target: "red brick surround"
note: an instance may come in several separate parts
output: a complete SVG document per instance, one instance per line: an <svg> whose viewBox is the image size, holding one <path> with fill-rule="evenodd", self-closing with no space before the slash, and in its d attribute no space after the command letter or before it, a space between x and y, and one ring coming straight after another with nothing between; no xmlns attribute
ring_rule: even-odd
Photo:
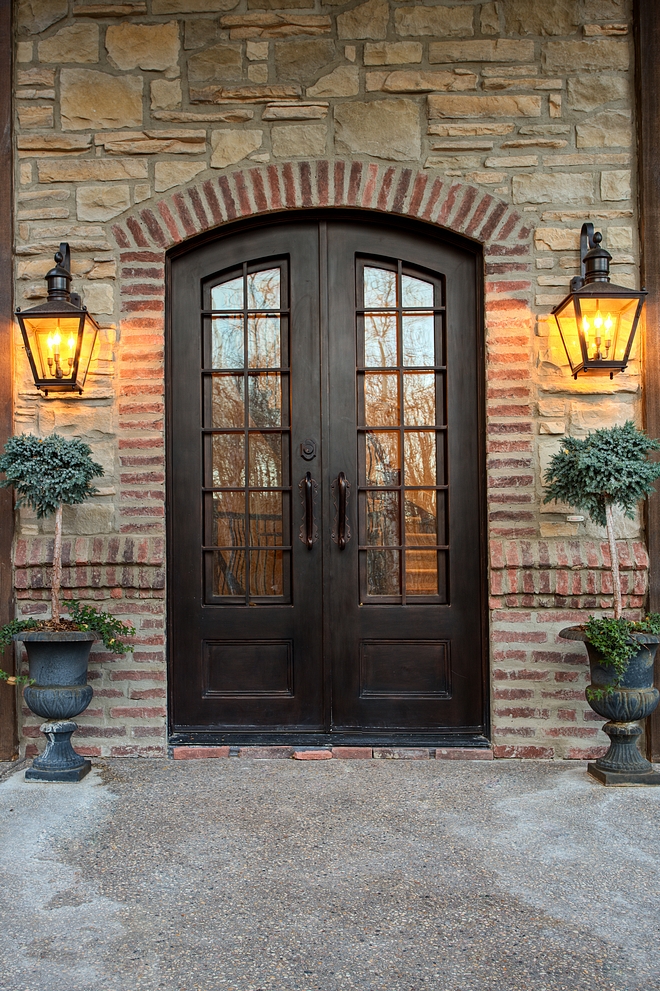
<svg viewBox="0 0 660 991"><path fill-rule="evenodd" d="M96 694L90 708L80 719L79 737L86 738L89 755L165 755L164 550L164 370L165 252L175 244L238 218L284 210L320 207L352 207L417 218L484 243L487 364L487 434L494 754L501 757L581 757L595 752L598 723L584 701L586 658L556 636L560 627L585 617L582 611L610 605L607 547L594 541L539 539L537 481L533 459L533 409L532 336L536 319L531 307L531 232L516 209L476 187L405 167L356 161L317 160L239 169L139 205L112 228L118 249L122 315L116 379L120 470L119 535L65 541L65 588L81 598L114 600L114 610L137 625L136 654L114 659L95 653L91 673ZM19 541L16 550L16 588L23 614L46 610L44 568L52 558L52 543L43 537ZM647 556L643 544L621 542L623 578L630 608L640 609L646 592ZM39 736L37 721L27 716L23 734L32 739Z"/></svg>

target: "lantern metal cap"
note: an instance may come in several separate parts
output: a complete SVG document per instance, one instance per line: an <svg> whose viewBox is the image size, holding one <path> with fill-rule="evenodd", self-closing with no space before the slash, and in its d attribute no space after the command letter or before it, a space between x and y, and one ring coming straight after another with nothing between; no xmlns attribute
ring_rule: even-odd
<svg viewBox="0 0 660 991"><path fill-rule="evenodd" d="M602 232L596 232L593 236L591 249L585 253L583 261L585 270L584 275L585 284L589 284L593 282L609 282L610 278L609 272L612 256L606 249L601 246L602 238Z"/></svg>
<svg viewBox="0 0 660 991"><path fill-rule="evenodd" d="M49 300L62 300L69 301L70 297L70 286L72 279L70 268L71 267L69 245L61 242L59 251L55 253L54 259L57 264L45 276Z"/></svg>

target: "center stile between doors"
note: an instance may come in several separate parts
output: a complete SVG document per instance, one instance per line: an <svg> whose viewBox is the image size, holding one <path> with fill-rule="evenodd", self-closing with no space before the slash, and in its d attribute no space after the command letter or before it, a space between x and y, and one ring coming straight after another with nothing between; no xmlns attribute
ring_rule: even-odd
<svg viewBox="0 0 660 991"><path fill-rule="evenodd" d="M483 366L480 295L481 261L476 245L428 233L428 228L367 215L328 211L239 225L171 258L168 269L168 588L171 742L486 745L488 733L484 662L483 471Z"/></svg>

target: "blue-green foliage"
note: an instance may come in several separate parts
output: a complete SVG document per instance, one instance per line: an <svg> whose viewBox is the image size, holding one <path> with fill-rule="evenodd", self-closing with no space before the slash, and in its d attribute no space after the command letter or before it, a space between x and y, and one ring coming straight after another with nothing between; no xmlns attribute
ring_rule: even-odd
<svg viewBox="0 0 660 991"><path fill-rule="evenodd" d="M546 489L545 503L557 500L587 512L593 521L606 526L606 507L608 503L622 508L626 516L633 518L635 505L653 490L654 481L660 477L660 464L649 461L648 452L660 449L660 441L649 439L644 432L637 429L631 420L622 425L596 430L583 439L567 437L563 440L561 450L552 457L544 478Z"/></svg>
<svg viewBox="0 0 660 991"><path fill-rule="evenodd" d="M103 467L91 459L91 449L86 443L76 439L68 440L56 434L41 439L28 433L9 438L0 457L0 472L5 473L6 479L0 482L1 487L14 487L19 497L15 508L27 505L35 511L40 519L54 513L60 504L72 505L82 503L97 490L90 486L90 479L104 475Z"/></svg>

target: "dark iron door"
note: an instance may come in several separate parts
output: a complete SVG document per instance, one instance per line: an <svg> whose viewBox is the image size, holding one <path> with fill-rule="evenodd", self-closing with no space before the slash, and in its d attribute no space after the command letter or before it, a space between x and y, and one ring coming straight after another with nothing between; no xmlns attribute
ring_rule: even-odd
<svg viewBox="0 0 660 991"><path fill-rule="evenodd" d="M172 720L176 738L285 738L320 742L325 739L478 738L484 733L480 480L480 362L476 255L420 234L368 222L317 219L269 224L224 238L174 259L171 268L170 415L170 584Z"/></svg>

